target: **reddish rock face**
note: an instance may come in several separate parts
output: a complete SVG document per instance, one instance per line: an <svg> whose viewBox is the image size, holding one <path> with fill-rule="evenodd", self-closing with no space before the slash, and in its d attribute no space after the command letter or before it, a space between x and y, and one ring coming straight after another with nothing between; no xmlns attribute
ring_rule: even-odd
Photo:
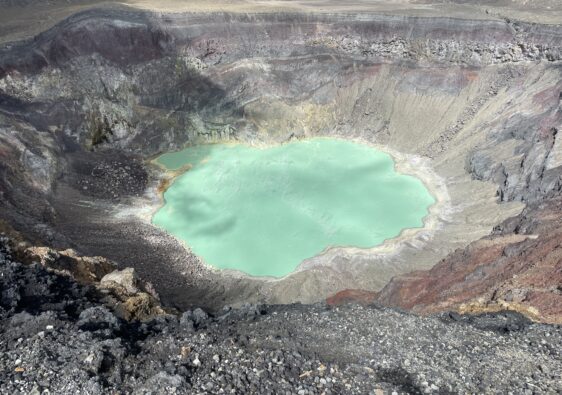
<svg viewBox="0 0 562 395"><path fill-rule="evenodd" d="M527 208L522 214L503 223L492 235L475 242L463 250L458 250L447 257L431 269L426 271L419 271L396 277L377 295L376 301L382 304L411 310L422 314L448 310L457 310L461 312L478 312L508 309L519 311L536 320L553 323L562 323L562 198L558 197Z"/></svg>
<svg viewBox="0 0 562 395"><path fill-rule="evenodd" d="M373 303L377 296L377 292L373 292L369 291L353 289L348 289L339 292L332 296L327 299L326 301L328 305L333 306L341 305L349 303L358 303L363 305L367 305Z"/></svg>

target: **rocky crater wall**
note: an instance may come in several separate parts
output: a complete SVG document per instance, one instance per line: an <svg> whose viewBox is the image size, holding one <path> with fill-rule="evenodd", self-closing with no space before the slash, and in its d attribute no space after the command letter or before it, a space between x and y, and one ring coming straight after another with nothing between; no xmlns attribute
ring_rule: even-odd
<svg viewBox="0 0 562 395"><path fill-rule="evenodd" d="M131 11L92 10L73 16L34 38L0 47L0 189L2 217L35 242L59 248L71 247L87 255L104 255L124 266L131 266L155 285L164 301L184 308L196 303L212 309L249 300L273 303L312 302L346 288L381 289L392 276L416 269L428 269L452 251L489 234L495 225L520 212L524 203L544 200L561 192L561 154L558 132L562 124L561 97L562 28L511 21L345 14L168 14ZM146 215L157 202L157 189L164 175L145 161L154 155L190 144L230 140L267 143L321 135L344 137L381 145L409 156L411 166L422 168L438 182L435 188L443 192L443 204L430 228L399 244L392 251L360 252L334 251L305 263L304 269L280 281L265 281L211 271L175 240L150 225Z"/></svg>

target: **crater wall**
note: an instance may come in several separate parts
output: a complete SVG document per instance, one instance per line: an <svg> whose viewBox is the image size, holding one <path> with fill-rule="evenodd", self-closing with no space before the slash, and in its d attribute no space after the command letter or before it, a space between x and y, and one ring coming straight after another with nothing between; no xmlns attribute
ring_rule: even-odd
<svg viewBox="0 0 562 395"><path fill-rule="evenodd" d="M158 13L99 9L76 14L30 40L6 44L0 50L0 188L2 217L35 242L61 248L72 247L85 254L106 256L124 266L131 266L157 286L165 302L185 308L195 304L211 308L248 301L262 301L270 303L314 302L348 287L378 291L396 274L429 268L452 251L489 234L494 226L519 213L525 203L541 201L560 193L561 153L557 135L562 123L561 90L562 33L559 27L522 22L343 13L307 14ZM429 227L383 251L331 251L302 264L303 269L280 281L267 281L211 271L174 239L149 224L149 212L158 202L158 188L165 176L146 162L155 155L190 144L235 140L251 143L276 143L314 136L337 136L379 145L401 155L405 166L426 174L441 201Z"/></svg>

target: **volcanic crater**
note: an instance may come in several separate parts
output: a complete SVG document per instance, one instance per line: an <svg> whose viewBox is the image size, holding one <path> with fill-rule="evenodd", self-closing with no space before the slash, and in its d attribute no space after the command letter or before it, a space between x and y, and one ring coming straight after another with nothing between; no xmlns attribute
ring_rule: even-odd
<svg viewBox="0 0 562 395"><path fill-rule="evenodd" d="M409 280L399 275L461 261L479 242L495 260L495 249L543 240L535 227L522 232L525 210L549 211L562 187L562 144L558 135L562 122L562 29L555 26L492 16L481 18L369 12L176 12L114 7L89 9L72 15L33 37L4 43L0 48L0 214L4 222L26 236L29 242L62 250L70 247L84 255L107 257L122 268L130 267L153 284L164 304L184 310L194 306L216 311L227 305L250 303L314 303L351 288L368 291L395 305L416 305L395 295L417 288L395 287ZM150 222L153 212L162 202L162 193L176 175L155 165L152 160L161 154L203 144L235 142L251 145L275 145L319 137L338 138L375 146L393 155L398 171L420 178L436 199L422 228L410 230L374 249L334 248L304 261L298 270L278 280L212 270L179 241ZM560 299L560 291L550 290L544 310L534 314L544 319ZM470 299L466 296L446 305L451 308ZM507 307L514 297L501 299Z"/></svg>

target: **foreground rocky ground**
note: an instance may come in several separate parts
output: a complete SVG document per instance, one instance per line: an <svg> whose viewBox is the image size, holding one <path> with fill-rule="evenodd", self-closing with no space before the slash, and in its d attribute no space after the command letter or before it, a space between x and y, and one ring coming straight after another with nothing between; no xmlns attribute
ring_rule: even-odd
<svg viewBox="0 0 562 395"><path fill-rule="evenodd" d="M181 316L161 314L143 322L122 320L101 301L108 300L96 287L77 284L69 277L46 269L40 264L25 265L14 261L7 238L0 240L0 393L89 393L293 393L302 394L325 393L509 393L560 393L562 389L562 327L533 323L515 313L500 313L477 316L461 316L452 312L425 318L390 309L374 306L346 305L331 308L326 305L248 306L238 310L226 309L212 317L200 310L184 312Z"/></svg>

